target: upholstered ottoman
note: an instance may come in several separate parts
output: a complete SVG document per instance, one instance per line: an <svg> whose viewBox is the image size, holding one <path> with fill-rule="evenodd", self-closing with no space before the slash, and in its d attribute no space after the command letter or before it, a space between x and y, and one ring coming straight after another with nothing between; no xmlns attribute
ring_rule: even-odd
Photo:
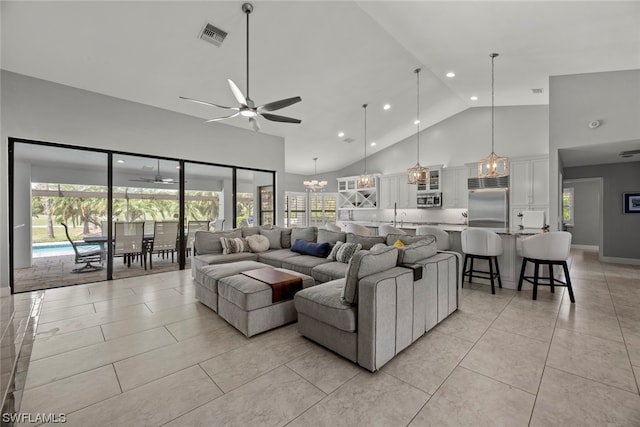
<svg viewBox="0 0 640 427"><path fill-rule="evenodd" d="M195 298L215 311L218 312L218 284L219 280L226 277L235 275L244 271L270 266L255 261L239 261L230 263L222 264L209 265L196 269L195 294Z"/></svg>
<svg viewBox="0 0 640 427"><path fill-rule="evenodd" d="M248 337L297 320L297 315L292 298L272 303L272 287L264 282L242 274L237 274L223 278L218 281L218 314L229 323L235 327ZM302 289L316 285L314 279L307 275L293 271L279 268L275 268L275 270L287 273L302 279Z"/></svg>

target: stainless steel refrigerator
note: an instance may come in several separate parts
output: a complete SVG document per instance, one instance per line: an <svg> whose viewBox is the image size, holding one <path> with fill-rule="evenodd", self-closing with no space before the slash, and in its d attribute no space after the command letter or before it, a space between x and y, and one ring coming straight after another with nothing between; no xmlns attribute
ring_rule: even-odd
<svg viewBox="0 0 640 427"><path fill-rule="evenodd" d="M500 228L508 228L509 224L508 199L508 188L487 188L483 189L470 189L468 195L468 226L473 227Z"/></svg>

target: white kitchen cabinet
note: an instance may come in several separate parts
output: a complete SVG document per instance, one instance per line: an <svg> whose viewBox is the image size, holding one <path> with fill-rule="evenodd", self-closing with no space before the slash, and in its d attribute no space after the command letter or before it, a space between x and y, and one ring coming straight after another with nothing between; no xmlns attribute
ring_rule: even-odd
<svg viewBox="0 0 640 427"><path fill-rule="evenodd" d="M352 177L338 178L338 209L378 209L379 181L379 177L374 175L374 187L368 188L358 188L357 181L358 177Z"/></svg>
<svg viewBox="0 0 640 427"><path fill-rule="evenodd" d="M394 203L398 208L407 209L415 209L417 206L417 185L408 185L406 174L393 174L389 175L380 176L380 209L390 209L394 208Z"/></svg>
<svg viewBox="0 0 640 427"><path fill-rule="evenodd" d="M548 190L549 184L548 177L549 173L548 158L517 161L510 162L510 196L512 205L548 205Z"/></svg>
<svg viewBox="0 0 640 427"><path fill-rule="evenodd" d="M516 226L521 224L521 219L516 215L525 210L540 210L545 211L545 222L549 222L548 214L549 196L549 165L548 158L540 158L512 161L510 164L510 201L511 225Z"/></svg>
<svg viewBox="0 0 640 427"><path fill-rule="evenodd" d="M453 167L443 169L441 174L442 202L442 208L455 208L466 209L468 205L468 186L469 168L465 166L463 167Z"/></svg>

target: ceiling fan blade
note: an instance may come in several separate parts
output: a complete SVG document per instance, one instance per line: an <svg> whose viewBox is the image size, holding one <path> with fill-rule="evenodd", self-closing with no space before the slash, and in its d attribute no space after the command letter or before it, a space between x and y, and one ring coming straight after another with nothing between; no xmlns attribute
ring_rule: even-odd
<svg viewBox="0 0 640 427"><path fill-rule="evenodd" d="M289 98L276 101L268 103L258 107L259 110L264 111L275 111L289 106L299 102L303 99L298 96Z"/></svg>
<svg viewBox="0 0 640 427"><path fill-rule="evenodd" d="M232 118L239 115L241 113L237 112L233 114L228 116L217 118L211 119L204 122L206 123L218 121L219 121L227 119Z"/></svg>
<svg viewBox="0 0 640 427"><path fill-rule="evenodd" d="M199 100L185 97L181 96L178 98L183 99L188 101L197 103L209 106L219 107L220 108L234 110L239 110L239 108L237 107L232 107L224 106Z"/></svg>
<svg viewBox="0 0 640 427"><path fill-rule="evenodd" d="M244 106L247 106L247 102L246 98L236 84L230 79L228 79L228 82L231 90L238 103Z"/></svg>
<svg viewBox="0 0 640 427"><path fill-rule="evenodd" d="M294 123L298 124L302 121L299 119L292 118L279 115L272 114L266 113L260 113L261 116L268 120L272 121L281 122Z"/></svg>
<svg viewBox="0 0 640 427"><path fill-rule="evenodd" d="M258 121L255 117L250 117L248 121L252 124L254 131L258 132L261 128L260 125Z"/></svg>

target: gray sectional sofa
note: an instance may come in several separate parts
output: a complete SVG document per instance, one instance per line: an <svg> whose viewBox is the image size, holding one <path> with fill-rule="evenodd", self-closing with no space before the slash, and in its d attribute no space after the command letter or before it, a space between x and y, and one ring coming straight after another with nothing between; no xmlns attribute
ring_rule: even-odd
<svg viewBox="0 0 640 427"><path fill-rule="evenodd" d="M222 290L231 277L249 269L269 266L283 269L313 278L314 284L303 289L296 294L291 306L295 305L299 330L303 335L372 371L376 370L458 308L461 277L461 259L458 253L437 250L434 236L397 235L364 237L351 234L308 227L291 229L277 228L273 230L256 228L231 230L226 232L197 232L193 246L192 271L195 282L197 299L219 313L220 304L227 304ZM346 263L294 252L290 249L298 239L334 245L338 242L358 243L363 247ZM223 255L219 237L244 237L257 233L266 234L269 239L269 249L260 253L246 252ZM401 240L406 246L398 249L392 245Z"/></svg>

